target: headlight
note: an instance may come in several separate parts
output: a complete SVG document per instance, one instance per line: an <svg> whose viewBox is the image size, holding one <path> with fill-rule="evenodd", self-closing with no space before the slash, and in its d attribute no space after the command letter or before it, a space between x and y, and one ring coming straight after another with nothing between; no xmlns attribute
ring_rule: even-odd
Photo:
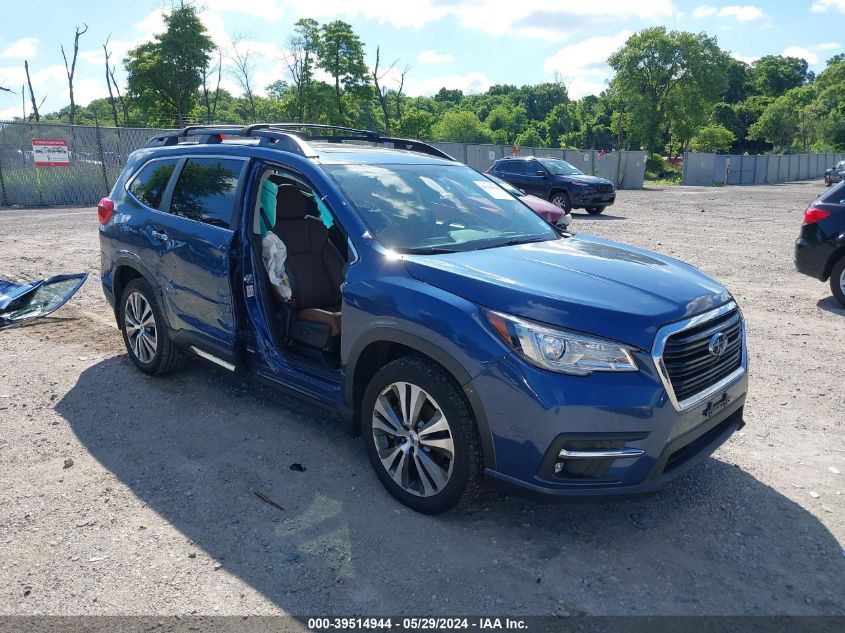
<svg viewBox="0 0 845 633"><path fill-rule="evenodd" d="M609 340L588 336L578 333L550 327L491 310L483 310L486 319L507 345L531 363L541 368L557 372L583 376L596 371L637 371L638 367L631 353L631 348Z"/></svg>

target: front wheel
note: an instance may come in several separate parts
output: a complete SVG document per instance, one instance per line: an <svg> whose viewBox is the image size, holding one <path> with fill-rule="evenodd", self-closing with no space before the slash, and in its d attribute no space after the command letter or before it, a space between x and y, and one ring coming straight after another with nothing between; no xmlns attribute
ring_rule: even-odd
<svg viewBox="0 0 845 633"><path fill-rule="evenodd" d="M553 192L550 196L549 201L556 206L561 209L566 213L568 213L572 210L571 200L567 192L558 190Z"/></svg>
<svg viewBox="0 0 845 633"><path fill-rule="evenodd" d="M479 437L472 414L457 384L441 367L420 356L407 356L387 364L374 375L365 392L361 408L362 432L368 456L382 484L398 500L416 511L428 514L438 514L472 501L480 490L483 468Z"/></svg>
<svg viewBox="0 0 845 633"><path fill-rule="evenodd" d="M845 257L842 257L834 266L831 273L830 282L831 290L833 295L840 304L845 308Z"/></svg>
<svg viewBox="0 0 845 633"><path fill-rule="evenodd" d="M590 215L598 215L602 213L605 209L605 207L601 206L595 206L593 207L587 207L586 210Z"/></svg>
<svg viewBox="0 0 845 633"><path fill-rule="evenodd" d="M830 178L826 177L825 178L825 186L827 187L831 187L832 185L832 181Z"/></svg>

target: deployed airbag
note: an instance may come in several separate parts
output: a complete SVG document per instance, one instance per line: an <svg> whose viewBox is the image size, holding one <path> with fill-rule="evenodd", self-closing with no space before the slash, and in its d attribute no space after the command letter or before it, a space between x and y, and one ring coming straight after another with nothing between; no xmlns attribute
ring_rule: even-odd
<svg viewBox="0 0 845 633"><path fill-rule="evenodd" d="M285 268L285 264L287 255L285 246L281 239L273 233L267 233L262 240L262 259L268 274L274 296L281 301L286 302L291 300L291 290L289 280Z"/></svg>

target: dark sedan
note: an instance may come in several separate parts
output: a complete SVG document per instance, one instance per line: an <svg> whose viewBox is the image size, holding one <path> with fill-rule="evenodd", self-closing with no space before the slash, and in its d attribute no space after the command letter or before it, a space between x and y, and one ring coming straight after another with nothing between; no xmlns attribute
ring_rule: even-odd
<svg viewBox="0 0 845 633"><path fill-rule="evenodd" d="M822 281L830 280L831 294L845 307L845 181L840 183L814 201L805 212L800 235L795 244L795 261L798 271Z"/></svg>

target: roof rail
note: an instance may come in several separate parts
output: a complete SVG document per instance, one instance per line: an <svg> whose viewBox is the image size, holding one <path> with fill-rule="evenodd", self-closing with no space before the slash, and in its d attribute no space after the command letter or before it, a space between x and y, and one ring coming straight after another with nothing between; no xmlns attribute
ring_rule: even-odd
<svg viewBox="0 0 845 633"><path fill-rule="evenodd" d="M452 161L453 157L430 144L422 141L384 136L375 131L336 125L287 122L283 123L261 123L244 126L238 125L195 125L153 136L144 147L170 146L177 145L181 139L193 136L200 136L199 143L217 144L222 141L223 136L258 137L261 143L277 145L281 149L307 157L317 157L318 153L309 145L307 141L319 141L340 143L344 141L368 142L377 144L390 143L396 148L430 155ZM316 130L324 134L312 135L305 130ZM326 134L324 132L339 132L342 134Z"/></svg>

